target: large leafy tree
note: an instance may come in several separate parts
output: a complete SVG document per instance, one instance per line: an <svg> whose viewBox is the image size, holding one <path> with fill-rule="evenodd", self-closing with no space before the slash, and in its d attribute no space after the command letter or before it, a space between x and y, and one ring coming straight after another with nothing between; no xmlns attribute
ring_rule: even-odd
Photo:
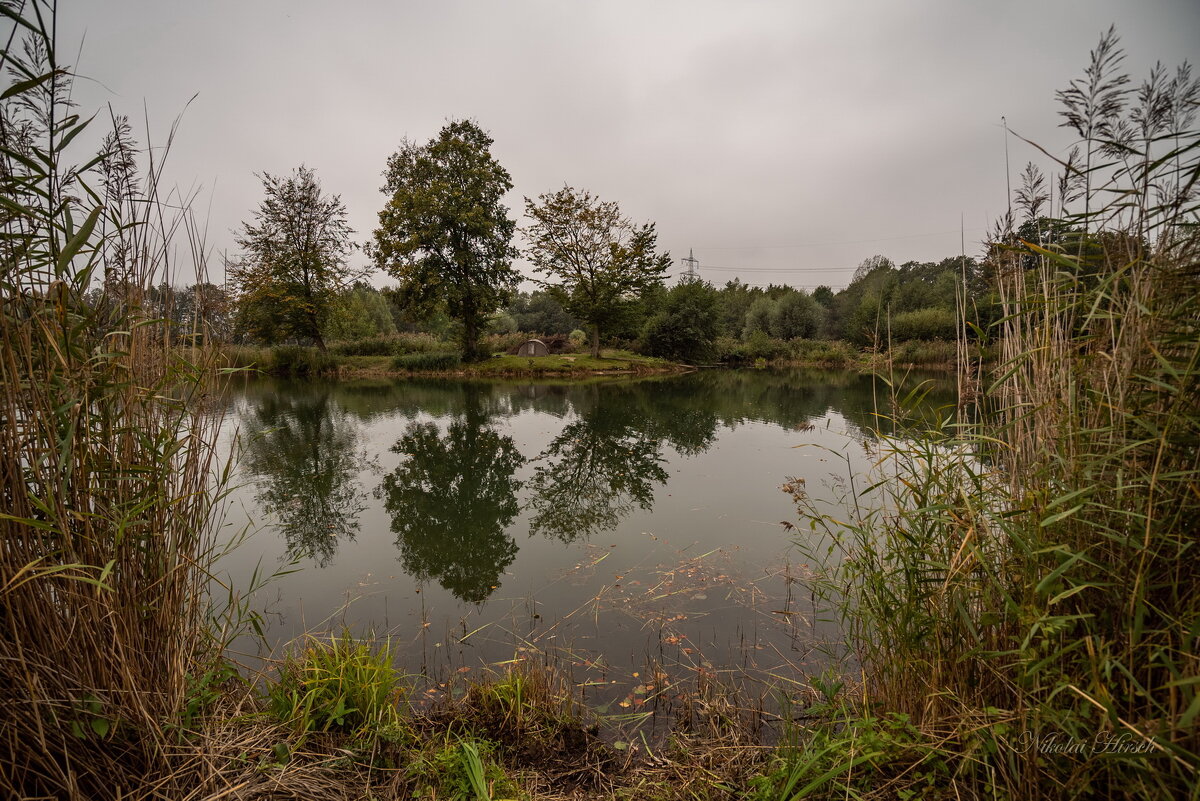
<svg viewBox="0 0 1200 801"><path fill-rule="evenodd" d="M338 290L362 273L351 269L346 259L354 247L344 205L337 195L325 195L312 169L301 166L285 178L264 173L261 178L266 196L250 222L243 223L237 239L243 256L229 265L229 276L238 290L239 323L251 336L268 341L295 338L310 340L324 351L323 332Z"/></svg>
<svg viewBox="0 0 1200 801"><path fill-rule="evenodd" d="M537 271L549 277L545 284L571 314L588 324L591 330L591 354L599 358L601 331L618 320L633 301L649 287L660 284L670 264L670 254L656 252L657 236L653 222L637 225L623 215L616 202L603 202L588 192L564 186L560 191L540 196L536 202L526 197L526 213L533 221L525 232L530 248L528 256Z"/></svg>
<svg viewBox="0 0 1200 801"><path fill-rule="evenodd" d="M517 253L510 243L516 227L501 199L513 187L509 174L489 152L493 139L472 120L451 121L425 146L406 140L388 162L383 191L389 198L380 215L371 250L377 265L399 280L403 303L430 310L440 305L461 324L461 342L464 359L470 361L484 357L478 342L490 315L504 302L521 278L511 265Z"/></svg>

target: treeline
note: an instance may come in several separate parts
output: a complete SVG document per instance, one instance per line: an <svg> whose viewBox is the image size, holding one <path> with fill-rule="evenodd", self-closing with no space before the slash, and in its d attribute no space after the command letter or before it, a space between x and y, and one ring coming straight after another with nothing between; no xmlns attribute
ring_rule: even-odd
<svg viewBox="0 0 1200 801"><path fill-rule="evenodd" d="M796 350L787 346L797 340L837 340L861 349L884 349L888 342L955 340L960 323L959 303L962 295L975 302L967 307L970 320L983 329L997 316L998 305L985 280L980 262L972 257L950 257L937 262L907 262L898 266L885 256L875 256L861 263L848 287L837 291L823 285L810 292L785 285L752 286L735 279L718 288L699 280L668 287L659 284L630 299L610 321L603 343L665 358L704 362L786 358ZM457 324L441 307L420 310L407 303L397 287L378 288L360 280L333 294L321 327L321 339L344 354L393 355L410 349L402 334L423 333L448 344L458 337ZM261 314L261 307L214 284L203 283L184 288L156 286L145 301L153 314L171 323L179 341L192 341L202 330L216 341L240 344L315 344L312 337L299 336L271 323L275 316ZM571 313L552 290L515 291L485 322L482 333L494 335L492 342L506 341L503 335L566 336L579 348L586 341L588 324ZM104 293L97 288L90 296L96 304L103 302Z"/></svg>
<svg viewBox="0 0 1200 801"><path fill-rule="evenodd" d="M966 256L897 265L881 255L863 261L844 290L821 286L810 292L785 286L752 287L735 280L720 288L692 279L667 287L671 255L658 249L655 223L631 221L615 203L569 186L526 200L521 229L501 200L512 187L510 176L491 154L491 137L471 120L451 121L426 145L405 140L386 164L383 208L369 242L358 244L339 196L326 193L313 170L302 165L285 176L262 173L263 201L235 233L240 252L227 261L223 284L203 282L181 289L163 283L141 299L142 311L170 323L177 342L217 341L237 344L326 346L371 341L364 355L404 352L395 335L422 332L455 346L467 362L491 356L488 334L563 335L598 358L603 344L677 360L705 362L784 357L795 340L840 340L859 349L881 349L891 341L953 340L970 332L961 324L964 310L980 332L993 317L991 307L968 309L966 299L985 300L990 295L980 264ZM125 124L106 145L96 167L106 187L136 186L135 144ZM88 295L94 308L121 307L123 272L106 270L103 285ZM521 255L533 266L536 291L517 292L525 277L512 264ZM381 290L365 280L376 269L396 281ZM352 266L351 255L362 249L371 264ZM119 265L125 250L119 236L111 258Z"/></svg>

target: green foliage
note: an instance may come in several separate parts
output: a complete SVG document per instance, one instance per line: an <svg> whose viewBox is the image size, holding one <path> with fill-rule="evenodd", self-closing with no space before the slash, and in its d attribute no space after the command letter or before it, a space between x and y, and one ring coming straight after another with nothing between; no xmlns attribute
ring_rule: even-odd
<svg viewBox="0 0 1200 801"><path fill-rule="evenodd" d="M622 215L617 203L601 201L590 193L565 186L555 193L540 195L537 202L526 197L526 214L534 220L525 233L530 245L528 256L536 272L548 277L547 287L566 310L592 327L592 357L599 358L601 331L617 322L628 310L634 300L652 286L659 285L670 264L669 253L657 253L657 236L653 222L638 226Z"/></svg>
<svg viewBox="0 0 1200 801"><path fill-rule="evenodd" d="M186 730L194 727L204 716L208 714L215 704L226 692L226 685L232 682L241 682L242 679L235 665L221 657L216 663L196 675L188 674L187 679L187 688L184 707L179 718L179 726Z"/></svg>
<svg viewBox="0 0 1200 801"><path fill-rule="evenodd" d="M392 362L393 369L402 370L413 372L454 370L459 367L462 361L460 355L454 352L420 352L397 356Z"/></svg>
<svg viewBox="0 0 1200 801"><path fill-rule="evenodd" d="M787 343L790 358L798 363L833 367L850 365L856 362L859 354L844 341L828 340L795 339Z"/></svg>
<svg viewBox="0 0 1200 801"><path fill-rule="evenodd" d="M650 355L684 362L697 363L712 361L716 353L715 341L719 330L720 319L717 293L710 285L699 281L688 281L680 284L669 291L662 310L647 322L643 332L643 351Z"/></svg>
<svg viewBox="0 0 1200 801"><path fill-rule="evenodd" d="M824 332L826 310L807 293L800 291L792 291L781 296L776 303L770 322L770 332L778 339L789 340L797 338L817 338Z"/></svg>
<svg viewBox="0 0 1200 801"><path fill-rule="evenodd" d="M805 798L834 798L855 797L884 785L894 776L905 775L905 791L925 795L944 786L949 771L932 745L926 744L906 715L893 713L878 717L854 714L843 707L830 705L828 694L826 703L808 711L821 720L816 727L803 732L789 731L784 745L773 754L771 770L751 780L747 801L792 801Z"/></svg>
<svg viewBox="0 0 1200 801"><path fill-rule="evenodd" d="M498 311L489 317L488 321L487 330L489 334L511 334L517 332L518 329L516 320L513 316L504 311Z"/></svg>
<svg viewBox="0 0 1200 801"><path fill-rule="evenodd" d="M896 342L886 355L896 365L937 366L945 367L955 364L958 356L958 347L954 341L943 341L911 340Z"/></svg>
<svg viewBox="0 0 1200 801"><path fill-rule="evenodd" d="M770 337L772 323L776 315L776 302L768 296L762 296L754 300L747 310L744 326L741 330L742 339L749 341L752 337Z"/></svg>
<svg viewBox="0 0 1200 801"><path fill-rule="evenodd" d="M464 359L469 362L486 357L478 345L490 314L499 307L520 278L510 263L517 253L510 243L516 226L501 201L512 185L509 174L491 155L492 138L471 120L456 120L445 125L438 136L423 146L407 140L388 160L383 191L388 198L374 234L371 252L377 266L400 280L399 293L403 303L430 310L439 304L462 325L460 337Z"/></svg>
<svg viewBox="0 0 1200 801"><path fill-rule="evenodd" d="M944 308L931 307L893 315L890 322L891 337L895 341L920 340L932 340L939 339L954 342L957 333L958 319L953 310Z"/></svg>
<svg viewBox="0 0 1200 801"><path fill-rule="evenodd" d="M346 220L346 210L338 196L325 195L313 171L301 165L287 179L265 173L261 176L265 197L251 222L244 223L237 240L242 252L240 258L229 263L229 276L237 290L238 328L261 341L273 343L295 338L313 342L318 348L325 349L324 336L338 290L353 277L345 259L353 248L353 232Z"/></svg>
<svg viewBox="0 0 1200 801"><path fill-rule="evenodd" d="M356 341L374 337L387 337L397 332L387 299L375 288L360 282L338 294L334 300L325 331L326 339L336 342Z"/></svg>
<svg viewBox="0 0 1200 801"><path fill-rule="evenodd" d="M333 355L314 347L290 346L278 346L270 350L269 363L261 368L276 375L303 377L310 377L336 373L338 368L336 359Z"/></svg>
<svg viewBox="0 0 1200 801"><path fill-rule="evenodd" d="M743 360L755 361L761 359L769 362L785 358L788 354L788 348L786 343L780 340L771 338L765 330L756 329L750 335L745 338L740 354Z"/></svg>
<svg viewBox="0 0 1200 801"><path fill-rule="evenodd" d="M432 797L452 801L501 801L518 798L521 792L495 760L496 744L484 739L448 739L443 747L431 753L422 753L408 766L406 774L416 785L422 798L428 792Z"/></svg>
<svg viewBox="0 0 1200 801"><path fill-rule="evenodd" d="M399 718L398 704L404 699L405 690L394 667L390 644L375 648L365 642L356 641L347 631L339 637L321 638L309 635L297 651L287 655L279 667L278 678L266 686L268 708L274 716L300 733L337 730L352 732L378 729L396 725Z"/></svg>
<svg viewBox="0 0 1200 801"><path fill-rule="evenodd" d="M516 323L516 330L528 333L547 334L570 334L577 326L577 322L563 307L551 292L541 291L530 293L520 293L508 307L508 311Z"/></svg>

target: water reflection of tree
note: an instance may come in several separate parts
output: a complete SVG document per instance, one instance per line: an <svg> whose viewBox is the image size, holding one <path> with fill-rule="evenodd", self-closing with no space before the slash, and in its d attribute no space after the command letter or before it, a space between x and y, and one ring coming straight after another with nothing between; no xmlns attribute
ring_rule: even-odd
<svg viewBox="0 0 1200 801"><path fill-rule="evenodd" d="M392 519L391 525L405 570L422 581L434 579L461 600L476 603L484 601L498 584L501 573L514 559L519 548L505 530L520 510L515 496L520 486L514 472L525 462L512 439L489 429L479 394L468 390L464 396L464 412L449 424L444 434L432 423L411 423L391 451L404 455L404 461L383 479L379 492Z"/></svg>
<svg viewBox="0 0 1200 801"><path fill-rule="evenodd" d="M584 411L578 419L567 425L538 458L543 463L535 471L531 484L529 506L533 513L530 523L531 533L541 534L567 542L612 528L636 507L648 510L653 500L654 486L667 480L660 440L649 436L637 416L630 414L633 404L605 392L593 393L593 405Z"/></svg>
<svg viewBox="0 0 1200 801"><path fill-rule="evenodd" d="M323 567L330 562L341 539L353 540L359 528L358 516L366 506L366 493L357 479L366 462L358 450L358 426L330 397L330 387L298 384L284 392L267 391L252 401L245 440L244 469L255 479L257 505L273 517L284 538L290 558L312 558Z"/></svg>

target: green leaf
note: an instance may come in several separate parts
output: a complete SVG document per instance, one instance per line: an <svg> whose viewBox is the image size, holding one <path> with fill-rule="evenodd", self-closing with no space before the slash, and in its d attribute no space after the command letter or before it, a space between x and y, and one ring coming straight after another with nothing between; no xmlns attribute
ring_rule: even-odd
<svg viewBox="0 0 1200 801"><path fill-rule="evenodd" d="M58 256L57 268L60 275L64 273L71 260L87 242L94 228L103 207L96 207L91 212L83 224L68 241Z"/></svg>
<svg viewBox="0 0 1200 801"><path fill-rule="evenodd" d="M1045 528L1070 516L1082 509L1085 504L1079 504L1069 509L1052 515L1042 520L1038 526Z"/></svg>
<svg viewBox="0 0 1200 801"><path fill-rule="evenodd" d="M103 738L107 735L110 730L111 725L109 720L105 717L93 717L91 721L91 728L97 735Z"/></svg>
<svg viewBox="0 0 1200 801"><path fill-rule="evenodd" d="M60 74L65 74L60 70L55 70L48 73L26 80L18 82L13 84L0 95L0 101L22 93L36 87Z"/></svg>

